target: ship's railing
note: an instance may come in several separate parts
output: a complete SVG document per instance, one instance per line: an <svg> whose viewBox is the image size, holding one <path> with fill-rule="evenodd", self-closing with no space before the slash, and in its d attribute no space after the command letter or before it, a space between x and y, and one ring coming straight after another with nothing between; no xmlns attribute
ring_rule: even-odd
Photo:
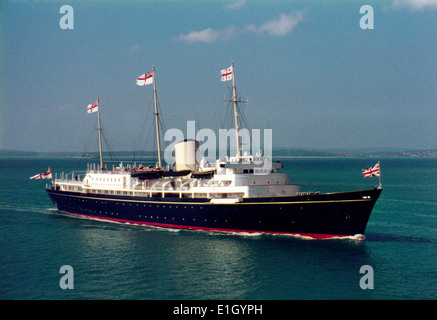
<svg viewBox="0 0 437 320"><path fill-rule="evenodd" d="M61 172L61 173L58 178L58 174L56 172L53 180L54 182L75 183L75 182L79 183L83 182L81 180L81 175L83 175L83 177L86 173L86 171L72 171L68 173Z"/></svg>
<svg viewBox="0 0 437 320"><path fill-rule="evenodd" d="M59 183L70 184L79 185L83 185L83 182L79 180L65 179L54 179L54 183L59 184Z"/></svg>

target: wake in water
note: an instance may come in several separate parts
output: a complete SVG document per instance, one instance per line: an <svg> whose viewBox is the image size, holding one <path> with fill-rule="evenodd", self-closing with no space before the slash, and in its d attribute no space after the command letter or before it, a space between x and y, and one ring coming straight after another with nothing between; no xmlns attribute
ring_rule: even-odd
<svg viewBox="0 0 437 320"><path fill-rule="evenodd" d="M366 239L366 237L365 236L361 234L357 234L352 236L337 236L321 237L317 237L308 235L296 234L283 234L279 235L275 234L268 234L269 236L280 237L289 237L298 239L303 240L323 240L321 241L330 240L347 240L362 241Z"/></svg>
<svg viewBox="0 0 437 320"><path fill-rule="evenodd" d="M15 204L13 205L5 203L0 203L0 211L18 212L39 213L47 214L51 214L54 212L58 212L57 208L49 207L27 206L26 205L20 206L19 206Z"/></svg>
<svg viewBox="0 0 437 320"><path fill-rule="evenodd" d="M368 241L377 242L416 242L414 243L423 242L437 242L437 239L428 239L419 237L407 236L390 234L386 234L372 233L367 236Z"/></svg>

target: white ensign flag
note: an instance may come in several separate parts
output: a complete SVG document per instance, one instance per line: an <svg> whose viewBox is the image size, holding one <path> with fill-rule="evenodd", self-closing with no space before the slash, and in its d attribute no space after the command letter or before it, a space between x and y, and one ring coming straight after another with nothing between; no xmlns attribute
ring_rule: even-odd
<svg viewBox="0 0 437 320"><path fill-rule="evenodd" d="M139 86L143 86L148 85L153 83L154 70L153 72L153 70L149 72L138 77L136 81L136 84Z"/></svg>

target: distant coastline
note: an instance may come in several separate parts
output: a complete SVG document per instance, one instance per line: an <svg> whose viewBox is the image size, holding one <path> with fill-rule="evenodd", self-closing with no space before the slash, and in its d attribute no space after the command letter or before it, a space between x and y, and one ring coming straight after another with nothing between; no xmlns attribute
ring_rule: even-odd
<svg viewBox="0 0 437 320"><path fill-rule="evenodd" d="M313 149L273 149L273 158L437 158L437 149L423 149L419 150L405 149L358 149L354 150L344 149L317 150ZM93 152L88 153L80 152L42 152L30 151L8 150L0 149L0 158L82 158L91 159L98 158L98 152ZM110 155L114 158L134 158L138 159L154 157L157 154L153 151L143 151L139 152L127 151L117 151L109 153L104 152L104 155Z"/></svg>
<svg viewBox="0 0 437 320"><path fill-rule="evenodd" d="M273 151L274 157L283 158L310 157L320 157L343 158L437 158L437 149L423 149L419 150L403 149L366 149L346 150L348 149L340 150L336 149L328 150L308 150L286 149L278 149Z"/></svg>

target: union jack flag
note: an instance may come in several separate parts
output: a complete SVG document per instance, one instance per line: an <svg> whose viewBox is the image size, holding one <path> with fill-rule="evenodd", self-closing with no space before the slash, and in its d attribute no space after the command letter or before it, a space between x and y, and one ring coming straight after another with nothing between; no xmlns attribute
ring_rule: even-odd
<svg viewBox="0 0 437 320"><path fill-rule="evenodd" d="M371 177L375 176L380 177L380 162L377 163L377 164L372 167L365 169L362 170L363 177Z"/></svg>

